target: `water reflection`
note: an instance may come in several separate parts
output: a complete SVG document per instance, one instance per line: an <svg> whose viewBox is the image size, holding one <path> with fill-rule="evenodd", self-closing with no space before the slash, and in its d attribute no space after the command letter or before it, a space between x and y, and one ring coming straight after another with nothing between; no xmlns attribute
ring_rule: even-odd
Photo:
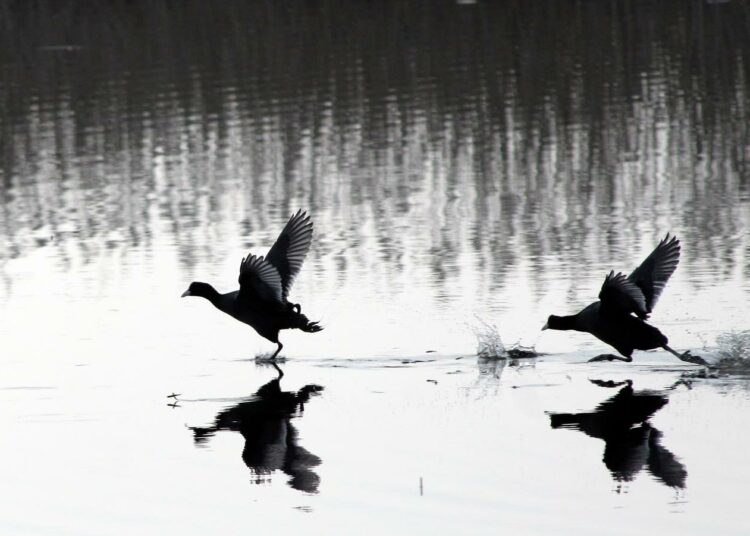
<svg viewBox="0 0 750 536"><path fill-rule="evenodd" d="M317 492L320 479L313 469L322 462L319 457L311 453L298 444L298 433L291 422L292 418L299 415L304 409L304 405L311 396L323 390L319 385L306 385L296 392L282 391L280 385L281 376L261 386L254 395L232 407L223 410L217 414L212 425L208 427L192 427L195 444L204 444L218 431L225 430L240 432L246 441L241 457L253 475L255 484L267 481L272 473L279 470L289 476L289 485L297 490L309 493Z"/></svg>
<svg viewBox="0 0 750 536"><path fill-rule="evenodd" d="M508 363L507 359L489 358L478 357L477 362L478 371L479 373L478 382L484 378L486 380L492 383L496 383L500 379L505 368Z"/></svg>
<svg viewBox="0 0 750 536"><path fill-rule="evenodd" d="M661 392L645 391L634 391L630 380L623 382L611 382L593 381L598 385L605 387L621 387L617 394L597 406L592 412L578 413L550 413L551 428L564 428L580 431L592 437L604 440L605 444L603 461L616 482L631 482L644 467L659 481L670 487L682 489L685 485L687 470L670 451L661 444L663 434L647 421L668 402L667 396Z"/></svg>
<svg viewBox="0 0 750 536"><path fill-rule="evenodd" d="M536 355L528 351L520 350L527 354L519 358L513 357L504 358L490 357L477 357L477 364L479 376L478 382L483 378L490 383L497 383L501 378L506 366L513 368L522 369L529 367L534 367L536 363Z"/></svg>
<svg viewBox="0 0 750 536"><path fill-rule="evenodd" d="M195 0L179 4L134 2L127 10L103 4L96 13L42 2L3 9L0 45L0 134L3 156L0 166L0 262L50 244L61 267L143 249L148 258L163 248L188 272L198 262L220 258L228 246L216 236L233 236L250 246L270 238L265 230L295 207L309 207L326 233L312 261L328 258L341 278L355 279L364 272L402 284L395 274L426 269L441 298L487 294L506 285L508 275L521 265L529 271L532 294L543 297L553 275L576 276L582 249L587 259L612 258L673 228L691 239L684 260L694 285L705 285L705 269L721 279L747 267L747 204L750 45L743 2L713 5L679 0L646 2L531 5L520 0L461 6L453 2L388 2L378 8L337 0L311 9L279 2L237 2L220 8Z"/></svg>
<svg viewBox="0 0 750 536"><path fill-rule="evenodd" d="M676 323L709 311L741 323L750 283L750 39L747 1L710 4L700 0L625 0L618 2L485 1L460 6L453 0L207 2L203 0L126 0L102 2L0 0L0 298L3 371L12 371L18 385L61 384L60 402L103 412L63 459L101 459L85 449L110 433L121 408L84 399L106 382L132 396L107 399L148 401L148 393L202 381L207 354L222 363L256 341L245 329L170 306L185 282L199 276L233 282L238 261L251 249L271 242L290 212L307 208L316 220L316 242L294 292L332 328L298 346L301 358L368 359L415 357L428 349L465 356L472 342L459 325L477 311L498 322L511 342L525 325L537 333L545 311L588 295L623 253L650 247L670 229L685 240L684 255L670 297L684 297L667 319ZM494 512L513 527L521 510L487 507L487 499L517 505L536 491L522 485L508 495L492 486L511 464L528 483L527 465L485 462L517 447L494 448L507 436L479 411L451 417L450 383L429 370L441 399L427 407L370 382L386 368L321 368L327 386L366 371L375 396L341 388L352 423L385 421L384 433L349 434L333 469L355 473L365 456L409 480L423 469L428 483L431 461L466 477L466 485L419 510L455 512L473 533L495 526L485 513ZM196 472L177 457L146 449L151 465L126 463L145 472L125 491L120 479L58 489L81 474L102 475L100 466L40 463L7 479L7 509L36 522L36 504L57 504L62 525L107 490L115 490L119 519L152 518L154 512L122 497L141 497L143 488L160 489L162 472L210 481L163 519L200 508L221 484L222 472ZM196 443L207 442L218 430L234 430L244 437L243 458L255 480L288 480L296 490L319 490L318 457L301 447L294 420L313 389L284 392L277 379L194 430ZM685 472L648 421L656 404L632 426L608 424L605 408L569 417L568 427L605 440L606 464L622 480L646 468L677 489L685 485ZM539 400L536 389L506 389L515 371L507 362L480 362L477 383L503 398L477 402L500 417L513 414L521 432L557 437L564 433L538 426L502 402ZM377 516L402 498L389 473L372 466L382 481L325 488L328 503L350 504L350 518L366 503ZM45 430L25 427L3 452L2 459L29 459ZM401 443L391 452L423 452L425 464L386 458L379 439ZM703 291L720 285L740 304L730 311ZM417 425L436 421L435 433L458 441L425 442ZM149 421L157 445L176 439L160 421ZM5 422L16 419L17 400L3 400ZM712 316L695 329L733 329ZM653 509L624 512L652 526ZM576 506L560 500L541 508L576 512ZM711 424L711 406L701 404L693 414ZM694 509L695 516L718 518L709 506ZM608 512L591 492L592 511ZM699 489L698 470L691 467L691 486ZM125 434L121 459L132 459ZM0 532L19 533L12 520ZM197 522L189 533L210 532ZM540 382L550 366L539 363ZM687 445L672 447L688 457ZM705 485L721 483L720 473Z"/></svg>

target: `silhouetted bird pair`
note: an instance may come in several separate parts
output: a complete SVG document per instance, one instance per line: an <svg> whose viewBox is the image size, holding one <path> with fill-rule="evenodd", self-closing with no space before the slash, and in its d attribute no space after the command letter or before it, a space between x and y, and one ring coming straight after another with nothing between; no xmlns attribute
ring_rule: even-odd
<svg viewBox="0 0 750 536"><path fill-rule="evenodd" d="M588 332L616 349L623 357L607 354L597 357L592 360L617 359L631 362L633 349L645 350L663 348L684 361L706 365L704 360L687 352L679 354L667 345L668 339L656 328L645 322L679 261L680 244L677 238L668 235L630 276L612 272L606 277L599 295L599 299L575 315L559 317L552 314L543 329L572 330ZM299 329L313 334L323 328L302 314L300 305L288 301L289 290L301 267L312 241L313 225L308 215L300 210L292 216L265 258L251 255L243 259L240 265L239 290L224 294L219 293L208 283L193 282L182 296L198 296L206 298L218 309L251 326L262 336L279 346L271 358L275 358L283 347L278 337L281 329Z"/></svg>

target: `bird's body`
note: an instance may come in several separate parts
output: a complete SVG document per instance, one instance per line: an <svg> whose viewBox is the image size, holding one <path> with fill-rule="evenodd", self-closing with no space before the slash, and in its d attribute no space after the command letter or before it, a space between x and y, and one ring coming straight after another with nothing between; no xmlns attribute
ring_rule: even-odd
<svg viewBox="0 0 750 536"><path fill-rule="evenodd" d="M272 342L276 343L278 347L272 358L276 357L283 346L279 340L279 331L285 329L300 329L307 332L314 333L322 329L317 322L312 322L302 313L300 305L289 302L288 293L308 251L312 240L312 222L304 212L298 211L289 221L265 258L252 255L242 259L239 278L240 289L222 295L210 285L202 282L193 282L183 296L197 296L205 298L221 311L250 326L260 335Z"/></svg>
<svg viewBox="0 0 750 536"><path fill-rule="evenodd" d="M606 307L602 308L602 303L598 301L591 304L574 316L570 329L590 333L611 346L624 356L630 356L634 350L648 350L662 347L668 343L668 339L655 327L640 319L635 316L618 311L608 311Z"/></svg>
<svg viewBox="0 0 750 536"><path fill-rule="evenodd" d="M572 330L590 333L602 341L615 348L623 357L606 354L593 360L614 359L631 361L633 351L663 348L685 361L695 363L706 364L702 359L687 352L680 354L668 347L668 339L659 329L645 322L651 312L667 281L676 268L679 261L680 244L676 237L672 237L668 234L642 264L628 276L612 271L605 279L599 295L600 300L589 305L575 315L563 316L551 315L543 329Z"/></svg>

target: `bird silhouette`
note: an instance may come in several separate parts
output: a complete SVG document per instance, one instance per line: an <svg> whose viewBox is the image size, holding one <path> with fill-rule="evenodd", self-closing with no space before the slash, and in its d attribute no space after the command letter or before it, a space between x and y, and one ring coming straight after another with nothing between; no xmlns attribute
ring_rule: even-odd
<svg viewBox="0 0 750 536"><path fill-rule="evenodd" d="M599 300L589 305L575 315L565 316L550 315L543 329L568 330L587 332L615 348L621 355L605 354L595 357L589 361L613 360L632 361L633 350L646 350L662 348L684 361L696 364L708 365L704 359L687 351L681 354L669 347L667 337L656 328L645 321L652 311L668 280L678 265L681 247L678 239L668 233L649 256L629 276L611 271L606 277L599 294Z"/></svg>
<svg viewBox="0 0 750 536"><path fill-rule="evenodd" d="M687 475L687 471L674 455L661 445L662 433L651 425L647 420L668 403L667 397L659 392L644 391L634 392L631 381L627 381L617 394L597 406L594 411L581 413L550 413L550 423L552 428L566 428L580 431L591 437L602 439L605 443L603 461L616 481L631 481L645 467L655 477L667 486L675 488L684 488Z"/></svg>
<svg viewBox="0 0 750 536"><path fill-rule="evenodd" d="M252 255L243 258L240 264L239 283L240 289L232 292L221 294L209 284L202 282L192 282L182 296L197 296L205 298L221 311L250 326L259 334L270 341L277 344L277 349L270 359L274 360L284 346L279 340L279 332L283 329L298 329L310 333L315 333L324 329L316 322L311 322L301 311L301 305L288 301L288 294L310 248L313 232L313 224L309 216L299 209L290 219L265 257Z"/></svg>
<svg viewBox="0 0 750 536"><path fill-rule="evenodd" d="M323 387L316 385L306 385L296 392L282 391L280 386L281 372L279 377L261 386L254 395L243 401L218 413L210 427L191 427L195 444L203 444L218 431L225 430L240 432L245 441L241 458L255 477L256 484L262 482L275 471L280 470L290 477L289 484L292 488L309 493L316 493L321 478L312 469L321 463L321 459L298 444L298 433L290 420L304 410L304 405L312 395L322 391Z"/></svg>

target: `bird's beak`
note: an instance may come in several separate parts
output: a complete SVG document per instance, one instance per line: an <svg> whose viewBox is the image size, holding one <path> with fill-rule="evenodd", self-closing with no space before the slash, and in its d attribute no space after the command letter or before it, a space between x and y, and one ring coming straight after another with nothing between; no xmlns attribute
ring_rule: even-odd
<svg viewBox="0 0 750 536"><path fill-rule="evenodd" d="M182 293L181 297L191 296L192 295L189 289Z"/></svg>
<svg viewBox="0 0 750 536"><path fill-rule="evenodd" d="M545 330L547 330L549 328L548 323L548 322L540 329Z"/></svg>

